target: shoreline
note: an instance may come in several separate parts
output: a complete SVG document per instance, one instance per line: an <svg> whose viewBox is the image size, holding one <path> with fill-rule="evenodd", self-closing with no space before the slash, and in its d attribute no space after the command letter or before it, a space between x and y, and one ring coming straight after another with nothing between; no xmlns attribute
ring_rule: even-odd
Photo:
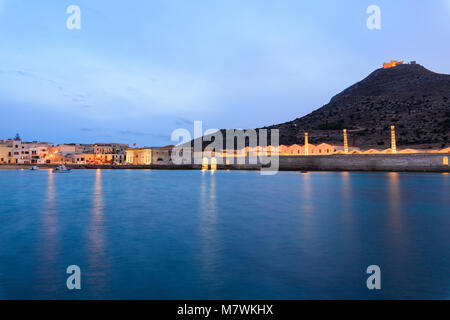
<svg viewBox="0 0 450 320"><path fill-rule="evenodd" d="M407 154L365 155L343 155L321 156L279 156L279 171L305 171L318 172L325 171L348 172L425 172L446 173L450 172L450 166L448 165L449 153L441 153L439 154ZM202 166L198 164L193 164L177 165L173 164L165 165L110 165L88 164L66 164L66 167L76 170L79 169L85 169L92 170L96 169L115 170L201 170ZM28 169L33 166L37 166L41 169L52 169L58 166L58 164L0 164L0 170L15 170ZM260 170L263 166L260 164L218 164L217 170L244 170L251 171Z"/></svg>

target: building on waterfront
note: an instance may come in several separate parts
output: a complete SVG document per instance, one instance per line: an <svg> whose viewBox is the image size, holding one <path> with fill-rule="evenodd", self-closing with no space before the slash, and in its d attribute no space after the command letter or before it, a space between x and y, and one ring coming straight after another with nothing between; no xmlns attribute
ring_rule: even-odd
<svg viewBox="0 0 450 320"><path fill-rule="evenodd" d="M332 145L332 146L334 150L333 154L359 154L364 153L357 147L349 146L334 144L336 145Z"/></svg>
<svg viewBox="0 0 450 320"><path fill-rule="evenodd" d="M407 148L407 149L398 150L397 152L401 154L408 154L421 153L421 151L416 149Z"/></svg>
<svg viewBox="0 0 450 320"><path fill-rule="evenodd" d="M109 143L97 143L92 146L94 155L95 154L125 154L127 149L129 148L129 144Z"/></svg>
<svg viewBox="0 0 450 320"><path fill-rule="evenodd" d="M379 153L379 151L375 149L369 149L362 152L364 154L375 154Z"/></svg>
<svg viewBox="0 0 450 320"><path fill-rule="evenodd" d="M171 145L170 146L158 147L129 148L126 151L126 164L141 165L159 164L163 165L172 164L172 150L175 146Z"/></svg>
<svg viewBox="0 0 450 320"><path fill-rule="evenodd" d="M118 165L126 163L126 151L129 147L129 144L109 143L97 143L93 145L93 152L98 160L103 163L114 164L118 164Z"/></svg>
<svg viewBox="0 0 450 320"><path fill-rule="evenodd" d="M31 142L24 142L20 140L11 140L12 152L12 163L17 164L31 164L33 163L38 164L46 163L45 160L48 155L50 149L53 145L46 142L39 142L35 141Z"/></svg>
<svg viewBox="0 0 450 320"><path fill-rule="evenodd" d="M75 144L62 144L64 145L59 145L56 147L57 151L57 153L59 153L63 155L67 155L74 154L77 152L77 148Z"/></svg>
<svg viewBox="0 0 450 320"><path fill-rule="evenodd" d="M37 146L29 148L30 158L30 163L33 164L42 164L51 163L48 159L49 151L49 146L45 146L40 145L42 146Z"/></svg>
<svg viewBox="0 0 450 320"><path fill-rule="evenodd" d="M126 150L126 164L133 165L148 165L152 164L152 148L150 147L144 147L142 148L130 148Z"/></svg>
<svg viewBox="0 0 450 320"><path fill-rule="evenodd" d="M63 144L50 148L50 163L81 164L98 164L102 165L117 164L125 164L126 155L125 151L128 145L124 144L111 143L109 144Z"/></svg>
<svg viewBox="0 0 450 320"><path fill-rule="evenodd" d="M70 160L70 163L77 164L87 164L87 154L77 153L73 153L75 154L71 154L66 157L67 160ZM93 156L92 159L94 158Z"/></svg>
<svg viewBox="0 0 450 320"><path fill-rule="evenodd" d="M168 164L172 163L172 149L174 148L173 144L168 146L160 147L153 147L152 150L152 162L155 164Z"/></svg>
<svg viewBox="0 0 450 320"><path fill-rule="evenodd" d="M12 146L2 145L0 145L0 164L11 164L12 162L12 156L13 150Z"/></svg>

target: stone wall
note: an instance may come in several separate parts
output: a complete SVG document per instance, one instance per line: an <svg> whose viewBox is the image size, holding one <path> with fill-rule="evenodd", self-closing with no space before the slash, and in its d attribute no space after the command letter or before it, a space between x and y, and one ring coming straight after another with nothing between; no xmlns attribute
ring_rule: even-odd
<svg viewBox="0 0 450 320"><path fill-rule="evenodd" d="M450 166L442 164L444 157L450 158L450 154L389 154L385 155L344 155L322 156L294 157L290 156L280 157L280 170L332 171L401 171L424 172L450 172Z"/></svg>
<svg viewBox="0 0 450 320"><path fill-rule="evenodd" d="M450 160L450 153L443 154L415 154L357 155L306 156L283 156L279 157L279 170L304 171L388 171L421 172L450 172L450 166L444 164L443 160L445 156ZM169 165L67 165L67 167L75 169L152 169L175 170L200 170L202 165L174 165ZM218 170L260 170L260 165L238 164L232 164L230 165L218 164ZM0 169L22 169L31 167L31 165L0 165ZM53 168L57 165L39 165L40 168Z"/></svg>

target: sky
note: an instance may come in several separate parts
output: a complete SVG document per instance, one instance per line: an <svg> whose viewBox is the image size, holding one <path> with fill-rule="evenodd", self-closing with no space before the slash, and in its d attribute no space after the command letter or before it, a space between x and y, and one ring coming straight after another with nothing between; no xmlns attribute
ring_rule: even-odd
<svg viewBox="0 0 450 320"><path fill-rule="evenodd" d="M365 77L391 59L410 61L414 60L435 72L450 74L450 0L413 1L317 0L312 1L284 0L193 0L187 1L165 0L132 1L112 0L0 0L0 139L10 138L19 132L23 140L37 140L59 143L117 142L150 146L171 144L170 136L174 129L183 128L193 131L193 120L203 121L203 129L236 128L255 128L289 121L305 115L327 103L336 94ZM81 8L81 30L70 30L66 27L67 9L72 4ZM369 16L365 11L372 4L381 8L381 30L369 30L365 24Z"/></svg>

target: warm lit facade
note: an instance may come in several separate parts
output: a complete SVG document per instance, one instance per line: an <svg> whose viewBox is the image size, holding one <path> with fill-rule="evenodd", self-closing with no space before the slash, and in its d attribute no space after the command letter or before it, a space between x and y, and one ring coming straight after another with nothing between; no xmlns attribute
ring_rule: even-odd
<svg viewBox="0 0 450 320"><path fill-rule="evenodd" d="M125 156L125 151L129 148L129 144L109 143L97 143L92 146L93 153L96 154L124 154Z"/></svg>
<svg viewBox="0 0 450 320"><path fill-rule="evenodd" d="M75 164L88 164L86 154L78 153L74 153L76 154L71 154L67 156L68 160L69 158L71 162ZM92 159L94 159L94 155L91 156L93 156Z"/></svg>
<svg viewBox="0 0 450 320"><path fill-rule="evenodd" d="M33 164L43 164L50 163L49 158L48 160L49 150L49 146L38 146L30 148L29 147L30 163Z"/></svg>
<svg viewBox="0 0 450 320"><path fill-rule="evenodd" d="M404 61L400 61L392 60L390 62L386 63L383 64L383 68L386 69L398 66L399 65L403 65L404 63Z"/></svg>
<svg viewBox="0 0 450 320"><path fill-rule="evenodd" d="M113 143L111 144L97 144L93 145L89 144L64 144L49 148L49 159L50 163L94 164L101 165L106 165L111 164L118 165L125 164L126 156L125 150L129 146L125 144L117 144Z"/></svg>
<svg viewBox="0 0 450 320"><path fill-rule="evenodd" d="M126 150L126 164L133 165L148 165L152 164L152 148L148 147L143 147L145 148L130 148Z"/></svg>
<svg viewBox="0 0 450 320"><path fill-rule="evenodd" d="M174 146L167 146L163 147L152 147L152 163L157 164L170 164L172 161L171 157Z"/></svg>
<svg viewBox="0 0 450 320"><path fill-rule="evenodd" d="M0 164L11 164L12 162L12 156L13 150L12 146L0 145Z"/></svg>
<svg viewBox="0 0 450 320"><path fill-rule="evenodd" d="M174 146L166 146L164 147L154 147L134 148L130 148L126 150L126 164L137 165L146 165L157 164L166 165L172 163L171 154L172 156L172 150Z"/></svg>
<svg viewBox="0 0 450 320"><path fill-rule="evenodd" d="M13 149L12 159L12 163L19 164L29 164L36 163L34 164L43 163L47 163L45 160L48 155L49 150L52 146L48 143L44 142L23 142L19 140L13 140L11 144Z"/></svg>

